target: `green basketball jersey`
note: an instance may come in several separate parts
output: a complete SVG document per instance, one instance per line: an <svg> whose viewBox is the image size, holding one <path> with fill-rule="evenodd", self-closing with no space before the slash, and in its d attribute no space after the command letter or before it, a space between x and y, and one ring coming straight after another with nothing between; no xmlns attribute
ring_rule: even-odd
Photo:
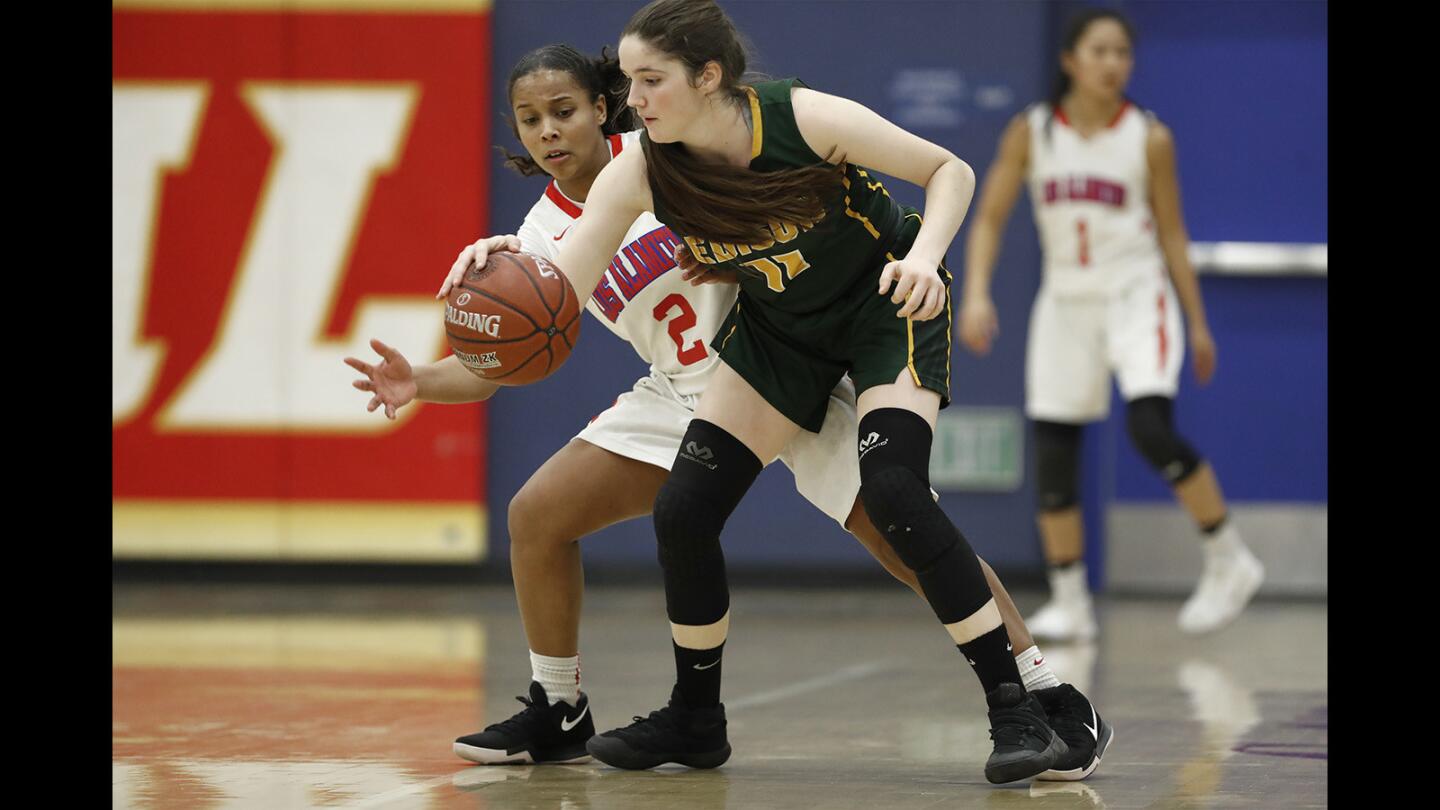
<svg viewBox="0 0 1440 810"><path fill-rule="evenodd" d="M847 162L844 167L844 195L824 211L822 218L813 225L771 222L769 237L760 243L745 245L716 242L671 227L700 262L738 271L741 290L758 303L798 317L823 311L864 279L875 283L899 228L903 213L876 177L863 168ZM795 78L757 83L748 89L753 128L751 170L765 172L818 165L824 159L812 151L798 131L791 102L791 87L807 85ZM652 186L656 217L663 223L672 223L666 205Z"/></svg>

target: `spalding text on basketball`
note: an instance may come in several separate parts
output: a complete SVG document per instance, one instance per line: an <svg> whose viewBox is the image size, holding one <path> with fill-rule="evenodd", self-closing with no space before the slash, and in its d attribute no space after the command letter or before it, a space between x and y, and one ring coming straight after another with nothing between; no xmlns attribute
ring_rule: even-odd
<svg viewBox="0 0 1440 810"><path fill-rule="evenodd" d="M476 332L493 337L498 337L500 328L501 316L497 315L486 315L457 309L447 303L445 310L445 318L446 322L464 326Z"/></svg>

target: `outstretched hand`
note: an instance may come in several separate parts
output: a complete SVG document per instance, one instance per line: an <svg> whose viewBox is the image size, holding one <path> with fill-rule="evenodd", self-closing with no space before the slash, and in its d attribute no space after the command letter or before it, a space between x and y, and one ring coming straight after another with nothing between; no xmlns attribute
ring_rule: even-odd
<svg viewBox="0 0 1440 810"><path fill-rule="evenodd" d="M352 357L346 357L343 362L365 375L367 379L356 380L351 383L358 390L371 392L373 396L367 406L367 410L372 412L383 405L386 418L394 420L398 409L415 399L418 391L411 366L401 353L378 340L371 338L370 345L383 360L379 365L372 365Z"/></svg>

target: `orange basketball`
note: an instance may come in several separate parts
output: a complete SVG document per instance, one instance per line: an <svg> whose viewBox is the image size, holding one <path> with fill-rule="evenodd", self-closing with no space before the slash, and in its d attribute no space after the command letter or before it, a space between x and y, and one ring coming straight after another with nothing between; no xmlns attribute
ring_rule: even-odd
<svg viewBox="0 0 1440 810"><path fill-rule="evenodd" d="M501 385L517 386L533 383L550 375L566 361L579 335L581 305L566 276L547 259L526 253L492 252L483 267L470 266L458 286L449 293L445 309L446 332L452 351L466 368L478 376Z"/></svg>

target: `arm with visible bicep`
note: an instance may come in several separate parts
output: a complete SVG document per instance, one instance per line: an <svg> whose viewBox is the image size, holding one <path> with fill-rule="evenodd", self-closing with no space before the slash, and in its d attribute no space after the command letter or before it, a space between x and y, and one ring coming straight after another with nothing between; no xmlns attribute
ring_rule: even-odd
<svg viewBox="0 0 1440 810"><path fill-rule="evenodd" d="M584 214L576 220L553 262L566 275L582 303L590 297L621 246L627 233L640 215L651 209L650 194L646 179L643 153L638 147L625 150L611 161L598 175L588 194Z"/></svg>
<svg viewBox="0 0 1440 810"><path fill-rule="evenodd" d="M1216 365L1216 347L1210 333L1197 278L1189 258L1189 239L1182 215L1173 135L1168 128L1156 120L1147 133L1146 148L1150 179L1150 201L1155 220L1157 238L1187 322L1187 335L1196 377L1201 384L1207 384L1213 376Z"/></svg>
<svg viewBox="0 0 1440 810"><path fill-rule="evenodd" d="M899 261L888 263L881 273L879 294L886 294L893 280L892 302L903 305L896 315L922 321L931 319L944 310L945 291L937 269L965 217L975 189L975 175L971 167L949 151L899 127L855 101L803 88L792 90L792 102L796 123L803 139L817 155L827 155L908 181L925 188L924 220L908 254Z"/></svg>
<svg viewBox="0 0 1440 810"><path fill-rule="evenodd" d="M959 322L961 341L975 353L982 355L989 353L992 341L999 331L998 318L990 293L990 285L1004 231L1023 184L1027 168L1030 136L1028 121L1023 113L1013 118L1002 136L996 156L987 173L966 242L965 280Z"/></svg>

